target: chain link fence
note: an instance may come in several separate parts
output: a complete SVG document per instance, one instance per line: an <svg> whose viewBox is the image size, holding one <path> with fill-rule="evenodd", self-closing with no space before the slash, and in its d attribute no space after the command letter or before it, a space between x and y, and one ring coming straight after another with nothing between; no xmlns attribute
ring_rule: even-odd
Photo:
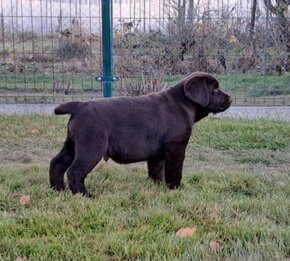
<svg viewBox="0 0 290 261"><path fill-rule="evenodd" d="M234 96L236 105L290 105L290 64L289 1L281 0L274 4L269 0L220 0L216 1L176 0L112 0L112 49L113 75L120 79L113 83L113 95L138 95L161 90L168 87L176 81L197 70L201 70L214 74L220 81L222 86ZM102 75L101 0L29 0L1 0L0 13L0 103L59 103L71 100L90 100L102 97L102 84L95 79Z"/></svg>

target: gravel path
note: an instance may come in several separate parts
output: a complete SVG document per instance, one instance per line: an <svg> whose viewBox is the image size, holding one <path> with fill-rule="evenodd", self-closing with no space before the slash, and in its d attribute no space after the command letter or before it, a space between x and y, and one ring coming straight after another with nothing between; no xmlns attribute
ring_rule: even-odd
<svg viewBox="0 0 290 261"><path fill-rule="evenodd" d="M290 106L264 107L253 107L237 106L233 106L225 112L213 116L216 117L243 118L250 119L273 119L285 121L290 122ZM47 115L53 114L53 110L58 105L54 104L0 104L0 115L12 115L14 114L23 115L40 114L38 115L49 114Z"/></svg>
<svg viewBox="0 0 290 261"><path fill-rule="evenodd" d="M250 107L242 106L233 106L223 113L215 115L214 117L225 117L234 118L255 119L259 119L278 120L290 122L290 106L264 107L254 107L248 106Z"/></svg>

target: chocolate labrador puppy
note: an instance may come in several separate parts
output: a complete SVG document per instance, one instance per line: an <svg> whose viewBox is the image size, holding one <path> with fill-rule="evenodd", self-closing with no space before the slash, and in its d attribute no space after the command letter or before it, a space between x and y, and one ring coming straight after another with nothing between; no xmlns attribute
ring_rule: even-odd
<svg viewBox="0 0 290 261"><path fill-rule="evenodd" d="M110 158L119 163L129 163L147 161L149 177L156 182L161 182L164 178L169 189L179 188L182 176L182 170L186 147L191 134L193 124L205 117L210 113L216 113L224 111L230 106L232 100L230 96L219 88L219 83L212 75L202 72L195 72L167 90L160 92L138 97L122 97L86 102L70 102L59 106L54 110L55 114L71 114L67 130L67 137L61 150L51 161L49 172L51 186L58 191L64 190L64 174L67 170L68 184L73 194L80 193L87 196L91 196L85 188L84 181L87 175L98 163L103 157L106 161Z"/></svg>

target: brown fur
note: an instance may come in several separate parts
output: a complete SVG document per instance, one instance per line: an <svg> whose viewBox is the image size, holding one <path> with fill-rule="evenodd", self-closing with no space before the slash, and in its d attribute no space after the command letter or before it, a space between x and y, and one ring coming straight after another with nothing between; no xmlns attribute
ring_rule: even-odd
<svg viewBox="0 0 290 261"><path fill-rule="evenodd" d="M55 114L72 114L68 124L67 137L63 147L59 153L51 160L49 173L51 186L58 191L65 189L64 174L67 170L68 183L72 193L81 193L90 196L85 187L84 182L86 176L98 163L102 158L106 160L110 158L119 163L129 163L147 161L149 177L158 183L164 179L170 189L179 187L182 175L182 168L187 144L191 134L193 124L205 117L210 113L217 113L225 110L231 105L231 96L219 89L219 83L212 75L201 72L195 72L167 90L161 92L138 97L122 97L86 102L71 102L58 106L55 110Z"/></svg>

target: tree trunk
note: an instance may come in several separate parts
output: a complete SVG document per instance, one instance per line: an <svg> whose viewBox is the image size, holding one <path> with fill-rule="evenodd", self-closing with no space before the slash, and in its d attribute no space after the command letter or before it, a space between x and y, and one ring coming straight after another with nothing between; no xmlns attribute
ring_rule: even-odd
<svg viewBox="0 0 290 261"><path fill-rule="evenodd" d="M188 11L188 18L187 16L188 21L188 25L189 25L191 26L193 22L193 7L194 9L193 4L193 0L189 0Z"/></svg>
<svg viewBox="0 0 290 261"><path fill-rule="evenodd" d="M5 34L4 27L5 29L4 24L4 18L3 13L0 13L0 26L1 36L0 40L3 41L3 46L4 44Z"/></svg>
<svg viewBox="0 0 290 261"><path fill-rule="evenodd" d="M184 31L185 19L185 10L186 0L178 0L177 5L177 12L178 16L177 21L178 28L177 28L179 33L182 33Z"/></svg>
<svg viewBox="0 0 290 261"><path fill-rule="evenodd" d="M181 30L182 14L182 10L181 5L182 7L181 0L178 0L177 5L177 24L178 28L177 28L179 32Z"/></svg>
<svg viewBox="0 0 290 261"><path fill-rule="evenodd" d="M249 34L250 42L252 45L253 50L255 50L255 42L254 38L255 22L256 14L257 4L257 0L253 0L251 14L250 30Z"/></svg>

